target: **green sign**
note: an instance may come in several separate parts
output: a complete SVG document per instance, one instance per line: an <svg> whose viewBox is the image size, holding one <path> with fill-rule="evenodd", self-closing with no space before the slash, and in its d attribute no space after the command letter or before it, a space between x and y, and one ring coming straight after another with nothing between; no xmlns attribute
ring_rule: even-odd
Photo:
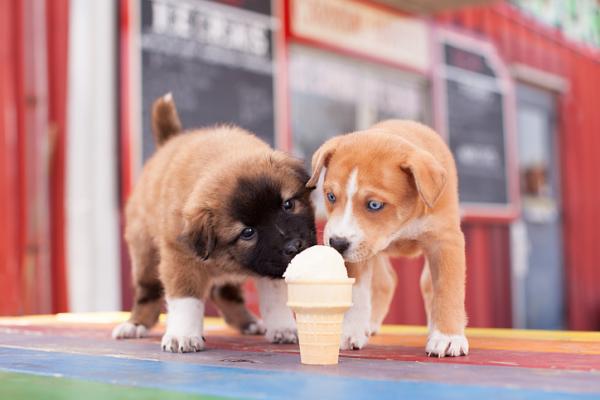
<svg viewBox="0 0 600 400"><path fill-rule="evenodd" d="M564 32L566 36L572 39L590 44L596 47L600 47L600 6L597 0L510 0L513 4L532 15L543 22L549 25L557 28Z"/></svg>

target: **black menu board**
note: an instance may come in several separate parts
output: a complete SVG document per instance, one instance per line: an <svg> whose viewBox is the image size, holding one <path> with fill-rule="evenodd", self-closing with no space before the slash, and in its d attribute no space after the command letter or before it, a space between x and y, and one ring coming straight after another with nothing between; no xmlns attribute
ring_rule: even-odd
<svg viewBox="0 0 600 400"><path fill-rule="evenodd" d="M221 123L233 123L253 132L270 144L274 144L274 119L273 46L272 34L274 27L270 0L211 1L207 0L141 0L141 81L142 103L143 153L144 160L155 150L151 130L150 111L153 100L172 91L184 129L189 129Z"/></svg>
<svg viewBox="0 0 600 400"><path fill-rule="evenodd" d="M445 90L446 128L449 145L455 158L459 177L459 193L461 202L465 205L471 204L480 207L507 207L511 202L509 191L509 175L507 165L505 102L503 82L497 70L484 50L471 47L463 48L455 43L443 43L443 54L444 66L443 83Z"/></svg>

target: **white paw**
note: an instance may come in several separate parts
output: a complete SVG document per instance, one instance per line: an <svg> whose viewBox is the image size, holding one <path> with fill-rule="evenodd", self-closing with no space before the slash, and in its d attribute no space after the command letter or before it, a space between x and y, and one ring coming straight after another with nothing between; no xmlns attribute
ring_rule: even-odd
<svg viewBox="0 0 600 400"><path fill-rule="evenodd" d="M440 358L447 356L450 356L454 357L468 354L469 350L469 346L468 341L464 335L447 335L440 332L439 330L435 329L429 336L425 350L428 356L436 356Z"/></svg>
<svg viewBox="0 0 600 400"><path fill-rule="evenodd" d="M367 344L370 334L370 329L359 329L353 329L347 330L345 329L342 335L340 345L340 350L358 350L363 348Z"/></svg>
<svg viewBox="0 0 600 400"><path fill-rule="evenodd" d="M261 320L257 320L255 321L250 323L241 329L241 333L245 335L264 335L266 331L266 329L264 324Z"/></svg>
<svg viewBox="0 0 600 400"><path fill-rule="evenodd" d="M115 339L141 338L146 336L148 332L147 328L144 325L131 323L133 322L126 321L120 324L113 329L112 333L112 337Z"/></svg>
<svg viewBox="0 0 600 400"><path fill-rule="evenodd" d="M297 329L293 328L281 328L277 329L267 329L266 336L267 340L272 343L281 344L293 344L298 343Z"/></svg>
<svg viewBox="0 0 600 400"><path fill-rule="evenodd" d="M381 327L381 324L377 324L374 323L370 324L369 332L370 336L374 336L374 335L378 334Z"/></svg>
<svg viewBox="0 0 600 400"><path fill-rule="evenodd" d="M178 353L195 352L203 350L205 341L202 336L184 336L172 335L167 333L163 337L161 343L162 349L169 352Z"/></svg>

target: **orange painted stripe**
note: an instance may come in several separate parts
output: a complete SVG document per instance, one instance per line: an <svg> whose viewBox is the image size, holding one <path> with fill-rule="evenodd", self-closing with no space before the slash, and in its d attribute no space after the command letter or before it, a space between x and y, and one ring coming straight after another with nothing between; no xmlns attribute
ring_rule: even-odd
<svg viewBox="0 0 600 400"><path fill-rule="evenodd" d="M471 349L500 350L524 352L545 352L575 354L600 355L600 342L582 341L550 340L520 339L511 339L505 338L468 336ZM418 347L425 347L426 335L400 335L382 334L372 338L369 343L378 345L391 346Z"/></svg>

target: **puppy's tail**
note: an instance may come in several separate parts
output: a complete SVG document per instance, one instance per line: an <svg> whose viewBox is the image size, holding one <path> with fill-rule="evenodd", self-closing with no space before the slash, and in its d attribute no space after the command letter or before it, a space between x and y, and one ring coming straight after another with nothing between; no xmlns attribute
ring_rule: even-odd
<svg viewBox="0 0 600 400"><path fill-rule="evenodd" d="M152 108L152 127L156 145L159 147L172 137L176 135L182 131L181 123L180 121L172 94L170 92L154 101Z"/></svg>

